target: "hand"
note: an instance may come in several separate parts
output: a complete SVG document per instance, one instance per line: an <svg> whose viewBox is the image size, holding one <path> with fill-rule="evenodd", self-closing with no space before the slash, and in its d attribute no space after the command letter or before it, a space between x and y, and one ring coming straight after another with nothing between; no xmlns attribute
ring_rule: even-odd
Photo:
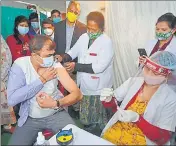
<svg viewBox="0 0 176 146"><path fill-rule="evenodd" d="M1 81L1 92L5 91L6 88L4 83Z"/></svg>
<svg viewBox="0 0 176 146"><path fill-rule="evenodd" d="M29 44L28 43L24 43L23 46L23 50L29 50Z"/></svg>
<svg viewBox="0 0 176 146"><path fill-rule="evenodd" d="M49 68L45 69L47 70L40 76L46 80L46 82L51 80L55 78L56 78L57 74L57 72L55 68L53 67Z"/></svg>
<svg viewBox="0 0 176 146"><path fill-rule="evenodd" d="M62 62L63 58L59 55L56 55L54 56L55 58L58 62Z"/></svg>
<svg viewBox="0 0 176 146"><path fill-rule="evenodd" d="M57 102L50 96L44 92L39 92L36 96L37 98L36 99L40 107L45 108L53 108L57 107Z"/></svg>
<svg viewBox="0 0 176 146"><path fill-rule="evenodd" d="M145 57L144 56L140 56L139 59L139 63L142 64L144 63Z"/></svg>
<svg viewBox="0 0 176 146"><path fill-rule="evenodd" d="M111 88L105 88L101 91L100 100L100 101L104 101L109 102L111 101L113 94L114 96L113 89Z"/></svg>
<svg viewBox="0 0 176 146"><path fill-rule="evenodd" d="M119 116L119 121L124 122L137 122L139 119L139 114L131 110L124 110L120 108L118 108Z"/></svg>
<svg viewBox="0 0 176 146"><path fill-rule="evenodd" d="M69 73L73 72L75 67L75 62L68 62L64 64L64 66Z"/></svg>

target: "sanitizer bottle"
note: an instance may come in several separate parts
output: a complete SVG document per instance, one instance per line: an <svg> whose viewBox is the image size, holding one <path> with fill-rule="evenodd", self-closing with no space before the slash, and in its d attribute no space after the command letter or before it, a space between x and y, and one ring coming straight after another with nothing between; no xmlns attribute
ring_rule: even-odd
<svg viewBox="0 0 176 146"><path fill-rule="evenodd" d="M45 138L43 134L41 133L43 132L38 132L38 135L36 143L35 142L34 146L49 146L49 144L50 146L49 141L45 140Z"/></svg>

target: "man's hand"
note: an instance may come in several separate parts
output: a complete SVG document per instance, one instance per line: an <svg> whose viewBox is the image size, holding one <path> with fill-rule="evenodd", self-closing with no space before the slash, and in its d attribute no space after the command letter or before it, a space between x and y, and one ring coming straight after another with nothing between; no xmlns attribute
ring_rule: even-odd
<svg viewBox="0 0 176 146"><path fill-rule="evenodd" d="M75 67L75 62L66 62L68 63L64 63L64 66L69 73L73 72Z"/></svg>
<svg viewBox="0 0 176 146"><path fill-rule="evenodd" d="M57 102L50 96L44 92L39 92L36 96L37 98L36 99L40 107L45 108L53 108L57 107Z"/></svg>
<svg viewBox="0 0 176 146"><path fill-rule="evenodd" d="M42 74L40 74L41 77L46 80L46 82L51 80L55 78L56 78L57 74L57 72L55 68L53 67L49 68L47 68L45 72Z"/></svg>
<svg viewBox="0 0 176 146"><path fill-rule="evenodd" d="M54 56L55 58L58 62L62 62L63 58L59 55L56 55Z"/></svg>
<svg viewBox="0 0 176 146"><path fill-rule="evenodd" d="M119 116L119 121L124 122L137 122L139 119L139 114L131 110L124 110L120 108L118 108Z"/></svg>

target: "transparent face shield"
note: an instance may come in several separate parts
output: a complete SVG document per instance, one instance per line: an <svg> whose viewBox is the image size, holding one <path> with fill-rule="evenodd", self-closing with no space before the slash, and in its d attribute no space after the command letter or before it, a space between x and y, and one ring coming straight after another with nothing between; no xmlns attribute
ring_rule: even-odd
<svg viewBox="0 0 176 146"><path fill-rule="evenodd" d="M127 89L127 93L130 88L140 80L140 84L142 81L143 83L141 86L141 88L144 83L149 84L154 86L155 85L159 85L168 84L170 88L172 88L176 93L176 71L173 71L167 68L156 63L149 58L147 57L146 56L143 62L138 70L135 75L130 78L129 81L128 87ZM149 72L152 72L150 75Z"/></svg>

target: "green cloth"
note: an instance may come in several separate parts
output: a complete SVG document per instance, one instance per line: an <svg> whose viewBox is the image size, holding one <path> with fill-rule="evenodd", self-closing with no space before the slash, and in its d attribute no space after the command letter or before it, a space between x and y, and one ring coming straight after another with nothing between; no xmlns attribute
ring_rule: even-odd
<svg viewBox="0 0 176 146"><path fill-rule="evenodd" d="M9 35L13 34L14 22L16 17L20 15L23 15L27 17L28 19L29 17L29 16L33 11L31 10L19 8L10 7L4 6L0 6L1 10L1 33L4 39L6 39ZM40 17L41 21L42 21L48 17L42 13L40 13Z"/></svg>
<svg viewBox="0 0 176 146"><path fill-rule="evenodd" d="M101 130L103 129L112 116L113 112L109 110L105 108L104 108L100 100L100 96L98 95L83 95L83 99L80 102L80 122L84 125L88 125L97 124L99 125Z"/></svg>

